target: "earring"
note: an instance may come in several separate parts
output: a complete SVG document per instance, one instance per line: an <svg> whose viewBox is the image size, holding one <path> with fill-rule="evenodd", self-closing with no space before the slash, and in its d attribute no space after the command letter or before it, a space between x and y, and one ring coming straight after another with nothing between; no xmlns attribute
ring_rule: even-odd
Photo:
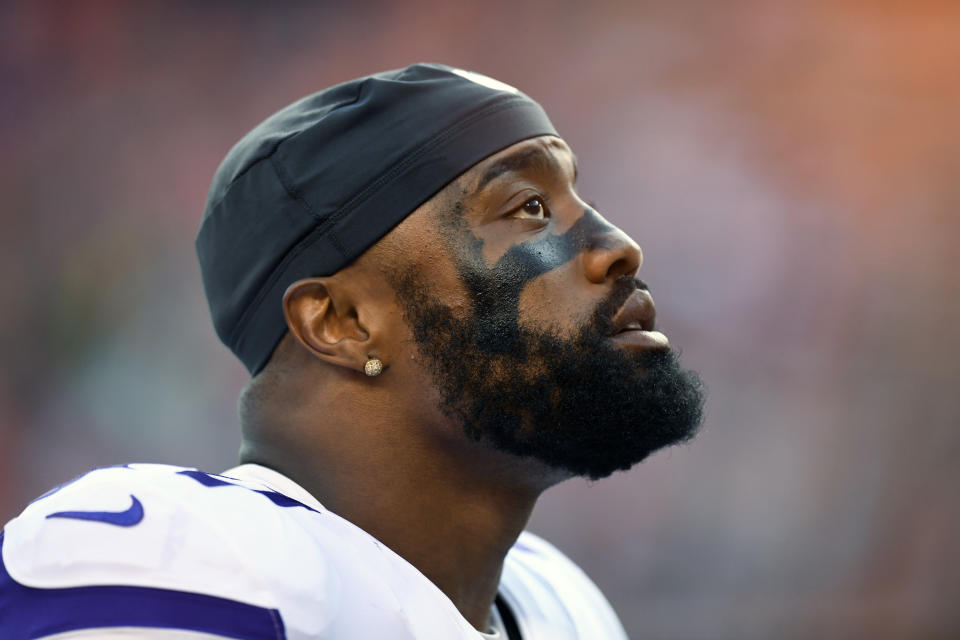
<svg viewBox="0 0 960 640"><path fill-rule="evenodd" d="M383 372L383 362L377 358L370 358L365 362L364 369L364 373L371 378L379 375Z"/></svg>

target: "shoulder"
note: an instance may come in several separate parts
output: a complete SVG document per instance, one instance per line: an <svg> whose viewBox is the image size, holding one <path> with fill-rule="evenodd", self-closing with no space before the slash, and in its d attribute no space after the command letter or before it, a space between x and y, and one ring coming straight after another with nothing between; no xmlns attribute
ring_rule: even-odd
<svg viewBox="0 0 960 640"><path fill-rule="evenodd" d="M565 637L565 633L577 637L600 637L612 639L626 639L626 634L616 614L603 594L583 570L554 546L539 536L525 531L519 537L506 558L501 586L501 593L514 612L523 637Z"/></svg>
<svg viewBox="0 0 960 640"><path fill-rule="evenodd" d="M150 624L150 613L201 619L217 610L219 620L251 621L268 638L283 636L279 605L310 589L322 593L332 578L306 539L298 513L316 515L313 509L255 483L243 482L187 468L164 465L126 465L93 470L35 500L0 532L0 628L12 623L5 608L33 611L34 617L53 619L47 609L62 611L64 602L75 608L74 615L108 621ZM289 578L291 565L310 570L296 573L297 584ZM205 631L215 633L219 627L215 624ZM16 617L29 621L25 613Z"/></svg>
<svg viewBox="0 0 960 640"><path fill-rule="evenodd" d="M143 584L147 586L171 586L186 580L195 585L213 584L222 589L220 572L229 571L234 577L227 588L235 595L258 588L237 583L236 574L242 570L255 568L263 556L270 556L276 548L276 534L297 528L291 517L293 509L308 512L312 509L256 483L244 482L188 468L153 464L135 464L93 470L51 491L31 503L22 514L6 525L3 555L9 569L39 587L62 587L77 584ZM203 567L189 563L193 558L204 558Z"/></svg>

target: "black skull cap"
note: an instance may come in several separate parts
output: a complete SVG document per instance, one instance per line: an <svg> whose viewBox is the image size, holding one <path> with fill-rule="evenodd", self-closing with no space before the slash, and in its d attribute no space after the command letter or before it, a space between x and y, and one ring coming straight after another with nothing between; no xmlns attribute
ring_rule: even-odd
<svg viewBox="0 0 960 640"><path fill-rule="evenodd" d="M287 329L281 300L288 286L300 279L332 274L345 267L442 188L479 161L521 140L557 133L540 105L514 88L483 75L438 64L418 64L341 83L301 99L268 118L239 141L227 155L214 176L196 243L206 295L218 336L255 376L265 365Z"/></svg>

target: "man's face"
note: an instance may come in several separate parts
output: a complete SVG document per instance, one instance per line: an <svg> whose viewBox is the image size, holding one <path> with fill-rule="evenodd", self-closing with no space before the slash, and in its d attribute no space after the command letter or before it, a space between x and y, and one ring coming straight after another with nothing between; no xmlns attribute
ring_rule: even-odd
<svg viewBox="0 0 960 640"><path fill-rule="evenodd" d="M517 456L530 456L569 473L597 478L628 468L661 447L691 438L700 424L703 396L697 375L680 369L664 335L653 331L654 309L645 285L635 277L643 257L635 243L581 200L574 189L576 170L573 154L562 140L543 136L514 145L474 166L433 200L432 222L450 256L462 294L447 297L431 284L438 276L417 265L390 276L421 356L441 394L443 411L460 422L468 436Z"/></svg>

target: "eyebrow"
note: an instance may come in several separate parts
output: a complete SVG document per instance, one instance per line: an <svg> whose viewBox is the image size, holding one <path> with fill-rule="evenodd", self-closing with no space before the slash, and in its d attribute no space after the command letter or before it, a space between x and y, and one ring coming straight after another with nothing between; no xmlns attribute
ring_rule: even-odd
<svg viewBox="0 0 960 640"><path fill-rule="evenodd" d="M557 170L559 165L555 158L538 146L520 151L500 159L489 167L479 182L476 191L478 192L484 189L490 182L507 173L519 173L526 170L532 170L546 173ZM575 182L578 174L577 161L571 152L573 158L574 176Z"/></svg>

